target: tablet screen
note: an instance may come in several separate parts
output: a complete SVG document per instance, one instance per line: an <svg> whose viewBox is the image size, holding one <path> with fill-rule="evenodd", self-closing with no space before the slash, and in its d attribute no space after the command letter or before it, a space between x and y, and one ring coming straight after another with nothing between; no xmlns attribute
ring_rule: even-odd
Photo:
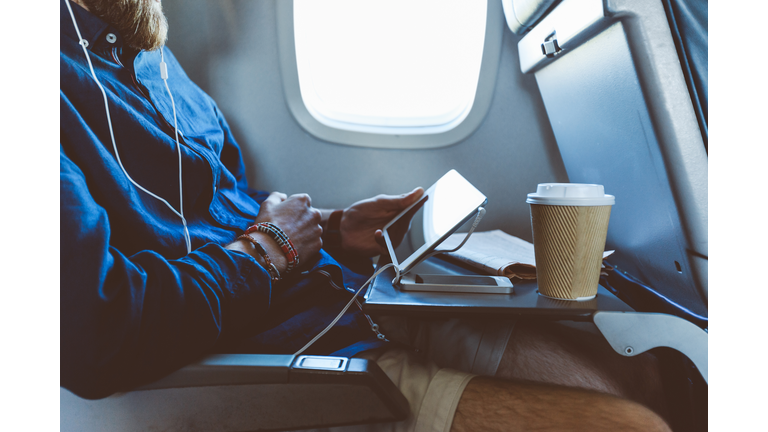
<svg viewBox="0 0 768 432"><path fill-rule="evenodd" d="M400 214L384 228L384 236L393 262L403 274L419 262L420 258L433 251L441 242L458 229L468 220L475 215L478 208L487 202L486 197L455 170L451 170L442 177L428 189L420 200ZM411 241L411 248L404 247L394 248L391 240L403 235L402 231L408 228L406 224L411 213L413 217L410 226L415 235L408 236Z"/></svg>

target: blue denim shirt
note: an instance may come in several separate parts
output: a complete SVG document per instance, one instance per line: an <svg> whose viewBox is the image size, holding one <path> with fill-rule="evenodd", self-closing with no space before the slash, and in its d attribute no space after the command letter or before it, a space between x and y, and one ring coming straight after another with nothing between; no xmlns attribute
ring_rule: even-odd
<svg viewBox="0 0 768 432"><path fill-rule="evenodd" d="M268 273L250 256L222 248L252 223L268 193L247 188L241 152L225 120L213 100L189 80L169 49L163 51L170 75L167 82L174 97L182 151L184 207L193 249L188 255L180 218L162 203L131 185L120 167L111 143L103 97L92 77L64 0L61 4L60 71L61 385L82 397L102 397L158 378L212 351L294 353L324 328L351 298L348 291L359 287L371 272L370 260L354 260L355 273L323 251L281 282L272 284ZM132 53L122 46L121 33L75 4L71 4L95 71L106 92L119 157L131 178L179 209L178 161L171 103L160 76L160 51ZM350 355L380 345L359 308L351 308L339 323L307 352ZM334 289L328 278L344 289Z"/></svg>

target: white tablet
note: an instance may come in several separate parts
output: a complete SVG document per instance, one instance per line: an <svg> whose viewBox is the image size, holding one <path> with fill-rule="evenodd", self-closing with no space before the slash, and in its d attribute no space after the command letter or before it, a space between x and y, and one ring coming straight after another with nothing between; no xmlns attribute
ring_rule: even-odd
<svg viewBox="0 0 768 432"><path fill-rule="evenodd" d="M402 276L422 260L425 256L434 251L436 247L471 218L477 214L479 208L487 204L487 198L470 183L454 170L450 170L426 191L421 199L402 212L386 225L383 230L383 234L392 262L399 270ZM415 251L409 255L397 250L393 244L392 238L401 238L406 234L410 227L417 225L423 229L423 235L410 236L411 241L419 243L411 245ZM413 218L408 225L408 218L412 214Z"/></svg>

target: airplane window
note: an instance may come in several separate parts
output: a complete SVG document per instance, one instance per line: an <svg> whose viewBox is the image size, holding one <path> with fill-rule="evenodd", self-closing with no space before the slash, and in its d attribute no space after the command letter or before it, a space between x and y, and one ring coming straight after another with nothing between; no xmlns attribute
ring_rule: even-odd
<svg viewBox="0 0 768 432"><path fill-rule="evenodd" d="M488 4L484 1L440 0L421 1L391 0L384 2L362 2L358 0L339 0L329 1L295 0L293 6L293 20L296 60L301 98L310 114L319 122L327 126L348 131L394 135L418 135L442 133L455 128L467 117L474 104L483 55Z"/></svg>

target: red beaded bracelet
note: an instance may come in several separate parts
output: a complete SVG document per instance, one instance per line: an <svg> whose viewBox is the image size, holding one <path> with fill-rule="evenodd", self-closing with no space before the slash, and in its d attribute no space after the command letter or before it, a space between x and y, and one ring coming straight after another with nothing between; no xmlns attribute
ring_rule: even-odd
<svg viewBox="0 0 768 432"><path fill-rule="evenodd" d="M247 234L243 234L237 238L247 240L252 243L256 250L262 257L267 265L267 270L270 275L272 281L275 282L282 280L280 274L277 268L271 260L265 248L256 240L251 237Z"/></svg>
<svg viewBox="0 0 768 432"><path fill-rule="evenodd" d="M287 260L288 264L286 269L286 273L289 273L299 265L299 258L298 253L287 235L278 227L276 225L269 222L262 222L250 226L245 232L246 235L256 231L266 233L276 241L281 248Z"/></svg>

